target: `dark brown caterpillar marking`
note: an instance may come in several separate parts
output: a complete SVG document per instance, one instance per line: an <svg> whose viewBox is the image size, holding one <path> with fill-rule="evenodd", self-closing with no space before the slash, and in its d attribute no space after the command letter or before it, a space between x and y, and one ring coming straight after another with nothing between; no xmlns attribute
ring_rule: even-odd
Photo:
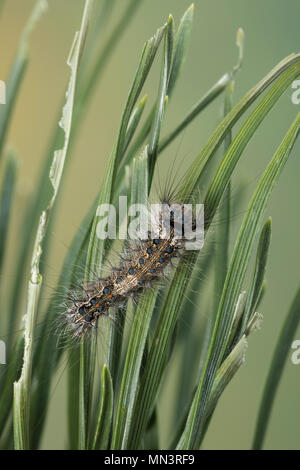
<svg viewBox="0 0 300 470"><path fill-rule="evenodd" d="M73 299L67 307L66 317L69 328L75 337L81 337L93 328L96 328L98 319L102 315L108 315L109 307L119 307L123 305L127 298L142 290L143 288L152 286L160 277L165 268L169 265L171 260L178 256L178 251L182 246L183 239L175 238L174 227L174 215L173 211L169 209L170 205L165 203L167 209L165 213L163 209L159 218L160 219L158 232L160 237L151 239L151 232L148 233L148 239L143 241L139 241L134 250L132 250L129 260L123 262L122 266L114 270L109 276L95 284L89 285L84 289L85 295L81 298ZM163 237L164 229L166 222L166 216L169 229L168 239ZM183 215L183 205L178 205L180 211ZM184 234L184 227L182 224L182 230Z"/></svg>

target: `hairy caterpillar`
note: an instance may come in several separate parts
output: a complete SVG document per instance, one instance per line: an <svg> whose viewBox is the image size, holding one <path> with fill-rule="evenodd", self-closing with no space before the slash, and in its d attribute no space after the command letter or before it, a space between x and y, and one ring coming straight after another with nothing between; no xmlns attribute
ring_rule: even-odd
<svg viewBox="0 0 300 470"><path fill-rule="evenodd" d="M110 275L103 279L99 279L95 282L84 286L82 292L78 291L72 292L67 303L66 310L64 315L67 328L75 337L81 337L93 328L97 328L97 323L100 316L107 316L110 308L123 306L127 298L141 292L144 288L152 286L160 277L165 268L171 264L173 259L179 256L179 251L183 248L190 238L190 230L194 234L197 227L196 219L190 205L180 204L172 204L164 201L159 211L155 215L155 221L156 225L152 231L147 231L147 237L130 244L127 253L127 257L119 268L113 268Z"/></svg>

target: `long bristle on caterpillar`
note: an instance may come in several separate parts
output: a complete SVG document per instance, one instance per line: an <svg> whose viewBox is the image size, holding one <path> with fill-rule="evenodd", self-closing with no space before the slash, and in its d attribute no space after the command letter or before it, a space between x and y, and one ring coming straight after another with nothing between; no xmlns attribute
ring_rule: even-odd
<svg viewBox="0 0 300 470"><path fill-rule="evenodd" d="M157 236L153 238L153 232L148 232L147 239L131 242L127 259L123 261L120 267L112 269L110 274L104 279L98 280L85 286L79 294L78 290L74 292L69 301L64 316L68 331L76 338L81 338L98 325L98 321L101 316L108 316L110 307L122 307L128 298L141 292L146 288L154 285L160 279L163 272L170 264L172 259L177 257L185 239L184 228L184 205L176 204L178 213L174 215L173 204L164 203L157 219ZM178 216L182 221L180 228L181 237L177 236L175 227ZM192 218L191 224L193 228L195 224Z"/></svg>

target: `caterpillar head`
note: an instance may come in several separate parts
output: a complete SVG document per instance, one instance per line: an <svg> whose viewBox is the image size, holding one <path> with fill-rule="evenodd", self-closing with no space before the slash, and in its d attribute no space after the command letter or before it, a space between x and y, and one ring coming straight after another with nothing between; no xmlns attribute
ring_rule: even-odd
<svg viewBox="0 0 300 470"><path fill-rule="evenodd" d="M71 333L76 337L80 337L84 335L89 331L97 327L97 323L100 315L108 315L108 310L107 303L101 298L93 297L89 299L84 301L73 301L73 304L68 308L66 313L67 321L68 326Z"/></svg>

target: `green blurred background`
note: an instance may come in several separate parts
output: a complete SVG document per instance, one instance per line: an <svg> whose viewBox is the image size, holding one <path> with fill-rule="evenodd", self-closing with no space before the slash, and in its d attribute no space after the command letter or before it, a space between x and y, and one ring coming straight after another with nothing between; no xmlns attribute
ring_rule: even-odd
<svg viewBox="0 0 300 470"><path fill-rule="evenodd" d="M187 60L166 115L164 132L173 127L189 109L223 73L231 69L237 58L235 39L237 28L242 26L246 35L245 56L242 70L237 77L234 98L235 102L285 56L300 49L299 21L300 7L299 1L260 0L196 0L194 23L191 44ZM245 449L250 447L264 383L278 335L289 306L299 284L300 255L298 245L300 229L299 208L300 144L298 140L280 182L273 194L266 216L272 215L273 233L267 275L268 285L267 292L260 310L264 315L263 329L250 338L245 367L243 367L223 395L210 426L204 445L205 449ZM114 143L124 102L144 43L172 12L176 23L190 3L186 0L141 0L141 5L108 63L72 150L63 184L55 226L52 230L51 253L47 261L49 270L46 282L50 292L58 276L63 257L78 226L98 191L107 159ZM30 42L30 61L13 117L7 142L15 147L20 157L18 185L7 260L9 264L15 253L15 242L22 236L21 217L34 191L36 182L56 119L69 75L66 60L75 31L79 26L84 0L49 0L49 10L34 30ZM254 189L260 175L300 107L291 103L292 88L283 97L256 134L244 154L233 183L233 199L237 192L239 180L244 181L248 199ZM264 448L299 449L300 403L299 399L300 367L292 364L289 356L275 403ZM23 27L34 3L33 0L6 0L1 16L0 40L1 48L0 78L5 80L14 56ZM195 157L220 119L222 110L222 97L212 104L162 156L163 166L169 166L180 145L180 157L190 161ZM49 416L43 442L43 448L63 448L66 440L66 427L65 378L61 367L52 396ZM168 384L159 402L165 414L161 422L163 437L162 446L166 443L171 429L165 425L165 417L172 405L172 383L178 379L175 366L166 379ZM144 90L153 98L157 92L158 60L151 79ZM127 0L116 0L112 18L113 26L127 4ZM233 218L233 227L239 227L245 206L241 204L242 209ZM8 285L12 281L9 272L3 282ZM203 308L199 314L208 315L209 311ZM300 340L300 330L294 334Z"/></svg>

